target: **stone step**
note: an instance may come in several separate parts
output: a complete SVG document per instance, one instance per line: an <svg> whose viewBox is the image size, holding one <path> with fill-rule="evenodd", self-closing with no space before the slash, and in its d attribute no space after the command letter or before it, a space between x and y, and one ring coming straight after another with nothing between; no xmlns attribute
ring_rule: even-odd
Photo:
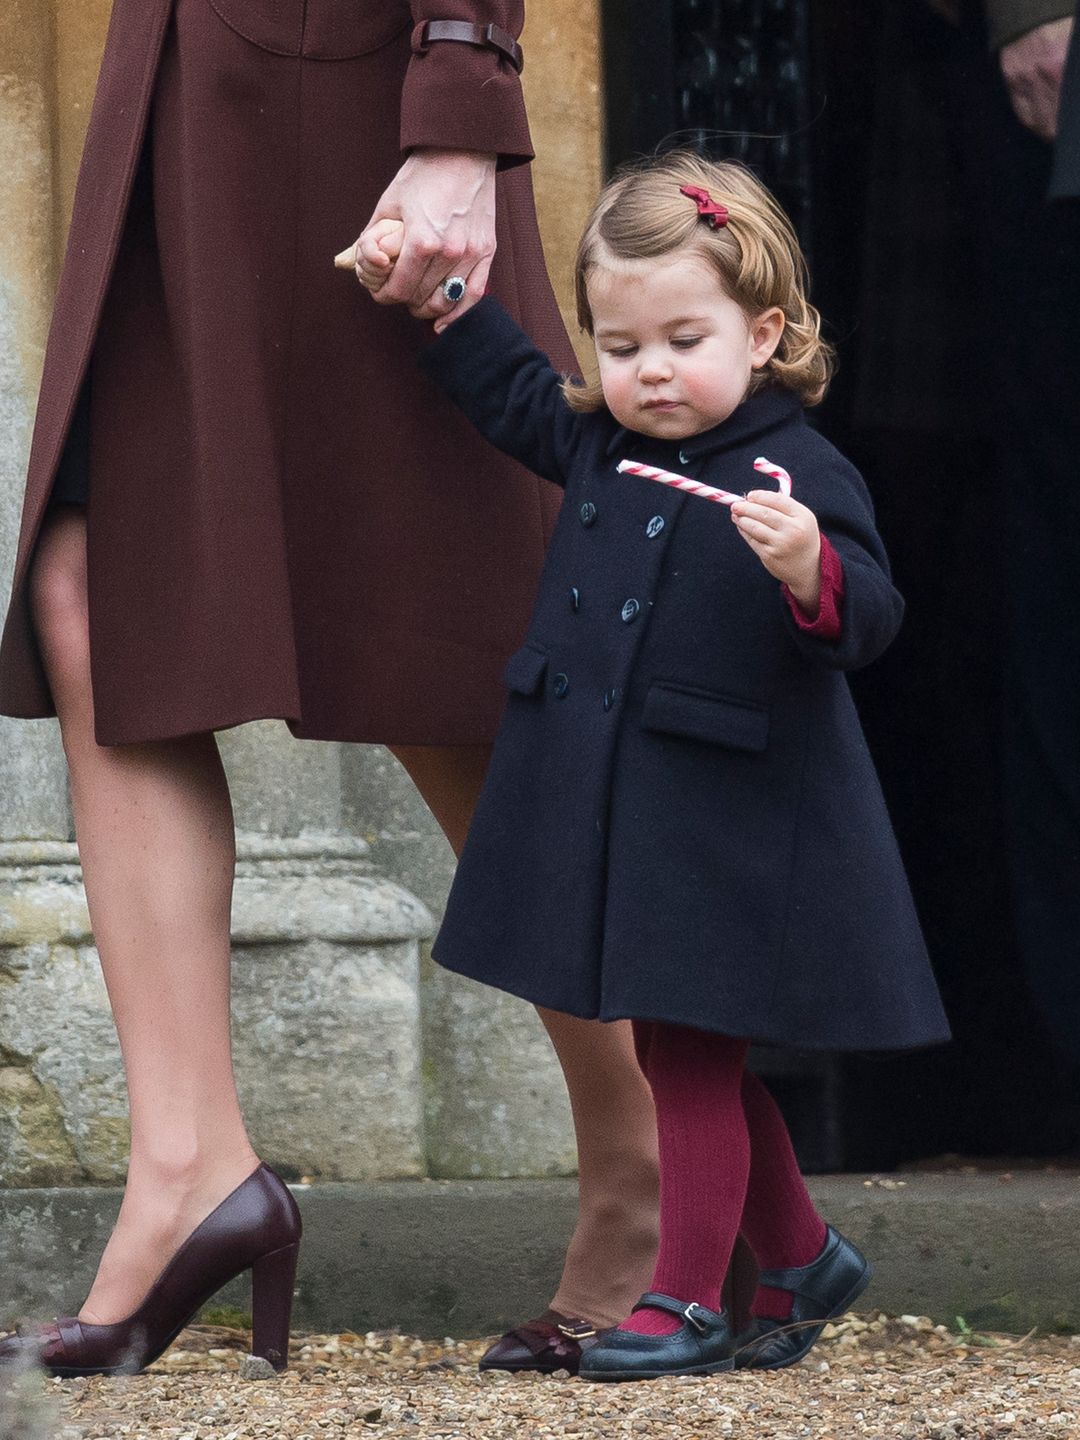
<svg viewBox="0 0 1080 1440"><path fill-rule="evenodd" d="M468 1337L498 1332L544 1308L556 1281L575 1213L574 1181L571 1180L332 1183L293 1187L304 1217L305 1231L293 1328L321 1332L396 1328L425 1337ZM1080 1330L1080 1173L1018 1173L1009 1180L994 1174L917 1174L876 1179L851 1175L814 1177L810 1187L823 1214L865 1250L875 1264L875 1279L858 1308L927 1316L953 1326L959 1315L973 1328L1023 1333L1031 1328ZM0 1327L78 1308L119 1205L120 1191L109 1187L42 1190L0 1190ZM226 1288L215 1303L249 1307L246 1277Z"/></svg>

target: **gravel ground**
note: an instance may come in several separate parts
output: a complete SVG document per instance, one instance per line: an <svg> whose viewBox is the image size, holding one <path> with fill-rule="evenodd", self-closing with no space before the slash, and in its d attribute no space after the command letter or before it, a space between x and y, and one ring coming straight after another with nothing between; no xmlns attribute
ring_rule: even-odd
<svg viewBox="0 0 1080 1440"><path fill-rule="evenodd" d="M480 1375L474 1367L485 1341L426 1343L393 1333L294 1337L290 1370L283 1376L259 1376L263 1363L246 1357L246 1333L207 1326L188 1329L163 1359L142 1376L49 1381L32 1371L0 1391L0 1440L109 1440L119 1436L179 1440L319 1440L325 1436L371 1436L374 1440L560 1437L564 1440L590 1440L594 1437L768 1437L772 1440L1006 1440L1080 1440L1080 1336L1015 1338L950 1333L921 1317L849 1316L832 1326L805 1362L788 1370L614 1385L586 1384L567 1377Z"/></svg>

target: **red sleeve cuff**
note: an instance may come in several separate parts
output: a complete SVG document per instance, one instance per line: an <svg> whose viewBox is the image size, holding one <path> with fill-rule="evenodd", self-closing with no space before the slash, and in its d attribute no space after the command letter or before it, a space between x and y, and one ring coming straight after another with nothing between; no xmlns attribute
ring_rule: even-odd
<svg viewBox="0 0 1080 1440"><path fill-rule="evenodd" d="M804 633L829 642L837 641L842 633L841 610L844 591L844 576L841 558L827 538L822 534L820 559L821 575L821 594L817 614L812 617L806 615L786 584L782 586L782 592L799 629Z"/></svg>

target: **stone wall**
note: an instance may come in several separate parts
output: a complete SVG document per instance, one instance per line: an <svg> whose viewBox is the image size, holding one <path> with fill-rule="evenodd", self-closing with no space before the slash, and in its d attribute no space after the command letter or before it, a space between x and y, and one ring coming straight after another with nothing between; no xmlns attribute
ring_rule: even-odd
<svg viewBox="0 0 1080 1440"><path fill-rule="evenodd" d="M452 872L453 856L403 772L382 748L298 743L269 721L221 736L240 834L234 921L234 1033L239 1083L256 1145L287 1173L336 1178L561 1174L573 1169L574 1155L565 1095L551 1051L530 1007L436 970L426 952ZM117 1182L123 1176L127 1140L123 1075L81 886L56 725L0 720L0 1187ZM11 573L34 403L50 310L109 7L108 0L4 0L0 13L0 576ZM569 318L573 246L599 177L597 24L593 5L535 0L526 33L526 86L539 160L535 170L545 247L561 301Z"/></svg>

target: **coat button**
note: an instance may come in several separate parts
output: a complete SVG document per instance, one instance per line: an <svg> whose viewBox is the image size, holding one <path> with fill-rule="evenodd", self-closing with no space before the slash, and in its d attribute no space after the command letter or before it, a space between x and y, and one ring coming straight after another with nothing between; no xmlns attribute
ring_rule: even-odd
<svg viewBox="0 0 1080 1440"><path fill-rule="evenodd" d="M614 688L610 688L604 693L603 700L603 707L605 711L610 711L614 704L616 696L616 692Z"/></svg>
<svg viewBox="0 0 1080 1440"><path fill-rule="evenodd" d="M621 617L623 621L628 624L633 622L637 617L640 611L640 605L637 599L631 598L626 600L621 609Z"/></svg>
<svg viewBox="0 0 1080 1440"><path fill-rule="evenodd" d="M581 524L587 528L593 525L597 518L597 510L595 505L590 501L585 501L580 508L580 514Z"/></svg>
<svg viewBox="0 0 1080 1440"><path fill-rule="evenodd" d="M680 463L685 464L689 463L689 457L685 449L680 448L678 452L678 458Z"/></svg>
<svg viewBox="0 0 1080 1440"><path fill-rule="evenodd" d="M571 587L569 592L571 607L574 612L578 611L580 604L580 590L576 587Z"/></svg>
<svg viewBox="0 0 1080 1440"><path fill-rule="evenodd" d="M569 688L569 683L568 676L561 672L555 675L553 683L553 690L555 697L560 699L565 697Z"/></svg>
<svg viewBox="0 0 1080 1440"><path fill-rule="evenodd" d="M664 529L665 521L663 517L659 515L654 515L648 522L646 526L646 536L651 539L656 537Z"/></svg>

